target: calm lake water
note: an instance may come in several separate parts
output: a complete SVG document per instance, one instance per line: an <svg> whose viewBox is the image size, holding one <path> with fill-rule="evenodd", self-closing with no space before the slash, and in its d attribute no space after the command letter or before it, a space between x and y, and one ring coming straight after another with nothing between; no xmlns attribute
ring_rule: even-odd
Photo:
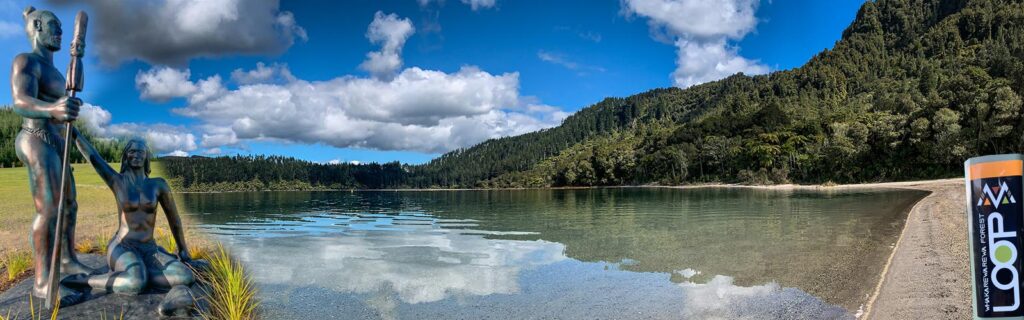
<svg viewBox="0 0 1024 320"><path fill-rule="evenodd" d="M361 318L405 319L554 318L592 319L655 318L762 318L811 319L852 318L871 293L909 210L926 192L903 190L845 191L825 192L706 188L691 189L617 188L609 189L465 191L359 192L274 192L183 195L182 204L194 217L195 227L217 236L248 266L260 288L266 316L272 319L338 319Z"/></svg>

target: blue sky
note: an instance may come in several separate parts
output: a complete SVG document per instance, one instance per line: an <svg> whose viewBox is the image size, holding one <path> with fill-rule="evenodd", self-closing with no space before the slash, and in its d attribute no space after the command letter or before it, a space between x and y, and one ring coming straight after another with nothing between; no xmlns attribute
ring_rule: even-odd
<svg viewBox="0 0 1024 320"><path fill-rule="evenodd" d="M863 1L648 0L566 1L502 0L386 0L327 1L164 0L148 2L101 0L39 2L0 0L0 50L7 58L29 49L20 12L27 5L55 11L65 26L64 48L54 62L64 70L74 11L84 8L90 15L83 117L100 136L142 135L162 154L230 155L256 153L286 155L319 162L340 161L422 163L446 151L479 143L488 138L519 134L556 125L566 116L606 97L627 96L655 88L699 84L739 72L754 74L794 68L837 41ZM0 104L10 104L10 95L0 95ZM1 77L0 85L9 87L9 78Z"/></svg>

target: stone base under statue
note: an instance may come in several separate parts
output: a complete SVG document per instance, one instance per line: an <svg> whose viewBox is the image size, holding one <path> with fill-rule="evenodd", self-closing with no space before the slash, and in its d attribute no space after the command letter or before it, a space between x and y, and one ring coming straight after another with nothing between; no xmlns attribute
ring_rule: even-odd
<svg viewBox="0 0 1024 320"><path fill-rule="evenodd" d="M169 302L164 299L175 294L169 294L167 290L160 290L148 289L139 295L135 296L101 292L94 290L86 295L86 300L74 305L60 308L58 319L99 319L105 314L107 319L120 319L123 313L125 319L154 319L159 318L158 310L162 303ZM8 312L12 319L26 319L30 318L29 298L32 287L32 278L27 278L0 294L0 316L8 316ZM203 308L205 300L202 296L203 292L198 283L190 287L192 293L198 302L195 310L174 310L178 316L169 317L163 319L197 319L198 308ZM80 260L88 266L106 266L106 257L92 254L79 254ZM32 300L35 305L36 316L43 314L42 318L50 318L50 312L41 299L33 297ZM103 272L108 268L103 267Z"/></svg>

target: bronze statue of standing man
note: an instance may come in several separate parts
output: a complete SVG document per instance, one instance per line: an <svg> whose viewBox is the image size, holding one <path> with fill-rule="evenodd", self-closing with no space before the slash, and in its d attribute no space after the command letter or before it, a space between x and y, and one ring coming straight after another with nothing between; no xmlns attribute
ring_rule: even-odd
<svg viewBox="0 0 1024 320"><path fill-rule="evenodd" d="M27 33L33 51L17 55L13 61L11 73L11 85L14 110L23 117L22 130L17 136L15 146L18 157L28 169L29 183L37 213L32 226L31 243L33 249L35 274L33 293L36 297L45 297L49 288L48 279L50 272L61 272L67 274L92 273L92 269L79 262L73 249L77 211L76 196L73 177L69 172L69 182L64 192L66 202L61 207L59 198L62 175L63 158L61 154L65 143L61 137L63 124L76 119L82 100L66 96L65 78L53 63L53 53L60 50L62 35L61 23L52 12L29 7L23 12ZM62 235L60 270L49 270L55 236L57 215L63 214L67 226ZM63 303L75 303L79 295L70 290L61 290ZM57 212L59 207L65 208L62 214Z"/></svg>

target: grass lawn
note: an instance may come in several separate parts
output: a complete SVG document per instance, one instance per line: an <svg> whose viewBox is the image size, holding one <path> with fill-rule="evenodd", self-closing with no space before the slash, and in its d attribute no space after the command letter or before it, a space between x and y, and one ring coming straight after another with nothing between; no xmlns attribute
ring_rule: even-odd
<svg viewBox="0 0 1024 320"><path fill-rule="evenodd" d="M23 167L16 168L0 168L0 257L13 250L30 250L29 241L32 221L36 215L29 186L27 169ZM89 164L73 164L73 173L76 179L77 199L79 204L76 240L80 242L98 237L109 237L116 229L118 224L117 209L113 194ZM153 163L153 172L150 177L159 177L163 175L161 168L157 163ZM166 221L161 212L157 225L166 228ZM111 164L115 169L119 169L120 164Z"/></svg>
<svg viewBox="0 0 1024 320"><path fill-rule="evenodd" d="M222 246L214 246L204 237L188 227L188 216L181 212L182 221L186 226L186 235L193 258L209 259L212 269L198 278L208 289L210 308L204 311L203 317L209 319L252 319L256 316L259 302L256 298L256 290L251 279L240 264L231 258ZM0 261L0 271L10 271L8 265L23 264L30 251L29 240L30 229L35 212L27 177L27 168L0 168ZM74 164L74 168L79 206L76 239L79 244L79 252L84 244L89 252L102 253L107 240L116 231L118 224L117 208L113 194L89 164ZM157 219L156 242L175 253L170 234L167 230L166 219L161 212ZM6 272L0 278L0 291L12 284L11 280L27 277L23 266L9 280ZM163 169L156 161L152 167L151 177L163 177ZM120 164L111 164L116 170ZM184 206L178 204L179 211Z"/></svg>

